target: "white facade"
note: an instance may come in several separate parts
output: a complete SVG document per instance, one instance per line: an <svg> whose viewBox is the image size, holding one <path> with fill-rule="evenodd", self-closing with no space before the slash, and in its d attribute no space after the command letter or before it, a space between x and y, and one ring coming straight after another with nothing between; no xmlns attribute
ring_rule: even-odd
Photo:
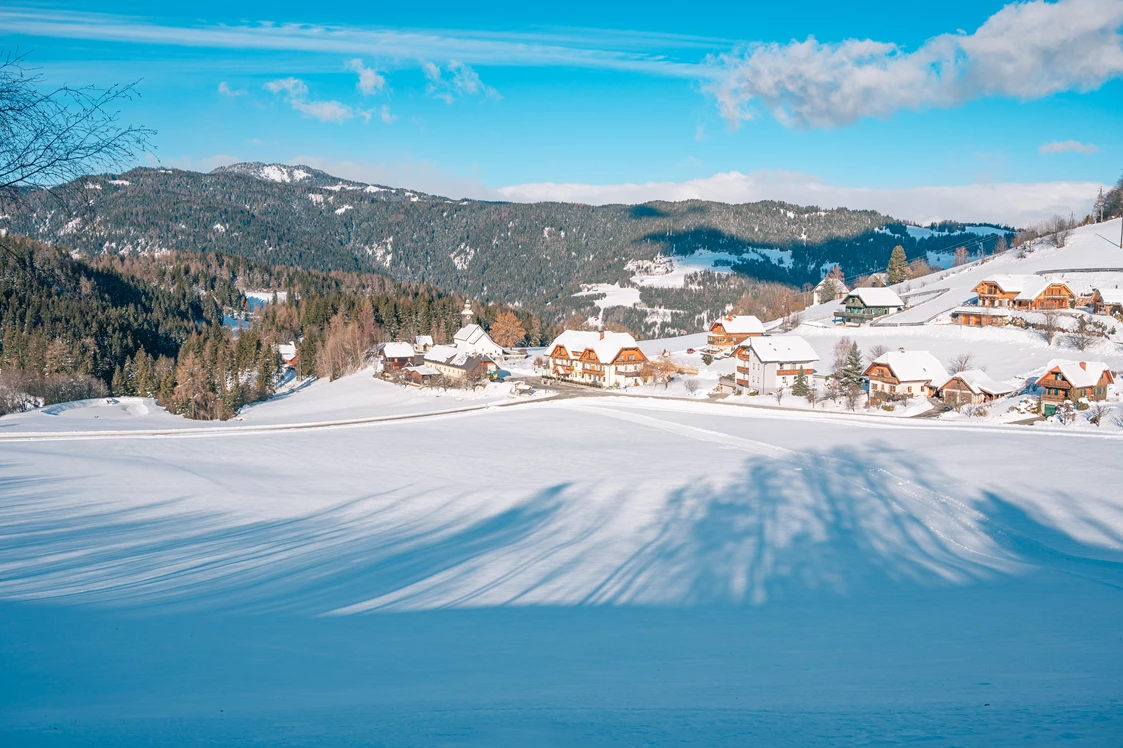
<svg viewBox="0 0 1123 748"><path fill-rule="evenodd" d="M454 344L457 349L469 353L495 359L503 357L503 348L494 342L483 328L473 323L463 327L454 335Z"/></svg>
<svg viewBox="0 0 1123 748"><path fill-rule="evenodd" d="M813 348L800 336L765 336L748 340L737 349L737 370L736 379L738 386L764 394L771 394L781 389L788 389L794 384L801 370L810 383L815 366L819 359Z"/></svg>

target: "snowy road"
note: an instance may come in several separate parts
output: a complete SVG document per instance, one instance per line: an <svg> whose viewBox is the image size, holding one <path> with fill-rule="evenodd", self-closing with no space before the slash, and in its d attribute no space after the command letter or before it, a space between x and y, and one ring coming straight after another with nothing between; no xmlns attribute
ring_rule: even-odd
<svg viewBox="0 0 1123 748"><path fill-rule="evenodd" d="M978 429L621 398L594 398L328 429L209 433L207 438L3 442L0 449L0 686L0 741L7 745L231 744L253 739L283 745L399 745L610 745L886 743L1113 745L1122 728L1123 648L1117 630L1123 607L1123 481L1118 440L1015 429Z"/></svg>

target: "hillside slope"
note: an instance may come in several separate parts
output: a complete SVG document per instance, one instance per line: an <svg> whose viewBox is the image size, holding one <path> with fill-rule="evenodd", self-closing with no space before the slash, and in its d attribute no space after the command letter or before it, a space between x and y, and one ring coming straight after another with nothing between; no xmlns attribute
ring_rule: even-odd
<svg viewBox="0 0 1123 748"><path fill-rule="evenodd" d="M708 267L796 285L819 281L826 267L839 263L848 276L884 269L893 245L903 244L910 257L927 256L979 238L955 226L920 231L873 211L825 210L773 202L732 205L699 201L599 206L559 203L516 204L447 199L406 190L342 180L312 168L259 164L239 164L206 173L140 167L118 177L93 177L78 186L88 199L89 210L77 217L60 214L49 200L32 201L31 213L6 219L0 227L89 253L170 250L218 251L311 269L384 272L400 280L432 283L443 289L547 312L556 319L592 306L593 299L573 297L583 283L629 283L638 264L661 257L685 257L701 251L719 255ZM719 307L731 300L714 298Z"/></svg>

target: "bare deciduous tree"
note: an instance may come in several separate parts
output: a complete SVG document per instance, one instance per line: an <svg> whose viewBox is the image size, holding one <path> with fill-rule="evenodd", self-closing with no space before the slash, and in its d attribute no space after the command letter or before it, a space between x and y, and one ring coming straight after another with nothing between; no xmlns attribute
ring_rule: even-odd
<svg viewBox="0 0 1123 748"><path fill-rule="evenodd" d="M692 396L697 393L699 386L697 379L691 377L684 379L683 385L688 395Z"/></svg>
<svg viewBox="0 0 1123 748"><path fill-rule="evenodd" d="M875 360L889 351L888 346L880 344L869 347L867 353L867 357L870 362Z"/></svg>
<svg viewBox="0 0 1123 748"><path fill-rule="evenodd" d="M73 181L95 170L112 170L131 163L136 154L148 150L152 130L120 124L118 106L136 96L135 83L104 88L64 86L44 89L42 77L26 64L26 56L10 52L0 56L0 212L13 212L25 206L26 197L32 192L45 191L66 211L74 210L81 192L73 188ZM0 246L30 270L30 266L10 244L0 239Z"/></svg>
<svg viewBox="0 0 1123 748"><path fill-rule="evenodd" d="M1059 314L1055 311L1050 310L1043 313L1043 321L1040 329L1048 344L1052 345L1060 329L1059 318Z"/></svg>
<svg viewBox="0 0 1123 748"><path fill-rule="evenodd" d="M774 394L774 396L778 405L782 405L782 400L785 394L785 389L781 386Z"/></svg>
<svg viewBox="0 0 1123 748"><path fill-rule="evenodd" d="M954 374L962 372L970 369L974 361L974 353L966 352L954 356L948 360L948 369L950 373Z"/></svg>
<svg viewBox="0 0 1123 748"><path fill-rule="evenodd" d="M1105 417L1110 413L1111 409L1105 402L1094 402L1091 407L1088 417L1089 422L1096 425L1098 427L1102 427L1102 423Z"/></svg>

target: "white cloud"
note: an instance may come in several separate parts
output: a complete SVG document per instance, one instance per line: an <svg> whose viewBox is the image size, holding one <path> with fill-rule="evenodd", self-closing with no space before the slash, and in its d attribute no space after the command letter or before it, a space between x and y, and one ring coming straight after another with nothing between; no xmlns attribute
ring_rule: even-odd
<svg viewBox="0 0 1123 748"><path fill-rule="evenodd" d="M247 95L247 91L240 89L233 89L224 81L219 83L217 90L219 94L232 98Z"/></svg>
<svg viewBox="0 0 1123 748"><path fill-rule="evenodd" d="M399 118L391 112L388 105L383 105L380 107L362 111L361 114L367 124L376 116L385 124L392 124Z"/></svg>
<svg viewBox="0 0 1123 748"><path fill-rule="evenodd" d="M722 114L733 123L755 117L754 105L761 104L787 125L835 128L868 116L887 117L899 110L955 105L971 99L994 95L1031 99L1069 90L1091 90L1123 74L1123 0L1061 0L1055 3L1036 1L1005 5L972 34L944 34L931 38L912 53L893 43L854 39L826 45L811 38L786 44L754 44L711 60L724 71L720 79L706 87L715 96Z"/></svg>
<svg viewBox="0 0 1123 748"><path fill-rule="evenodd" d="M478 96L497 99L502 98L495 89L483 83L480 77L471 67L456 59L452 59L443 70L433 62L422 61L422 69L429 82L426 91L428 95L450 104L457 98L467 96Z"/></svg>
<svg viewBox="0 0 1123 748"><path fill-rule="evenodd" d="M270 81L264 84L263 89L276 94L283 93L285 101L296 110L306 115L324 122L341 123L354 117L355 113L351 107L334 100L328 101L308 100L309 89L302 79L291 77Z"/></svg>
<svg viewBox="0 0 1123 748"><path fill-rule="evenodd" d="M875 210L894 217L924 223L947 219L952 220L998 222L1019 226L1029 225L1057 214L1082 216L1088 213L1101 184L1092 182L1070 182L979 184L888 189L855 188L829 184L814 176L800 173L759 171L748 174L731 172L683 182L655 182L632 184L604 185L543 183L510 186L496 190L504 199L523 202L562 201L601 204L617 203L634 204L655 200L677 201L695 199L734 203L768 200L780 200L802 205L817 205L824 208L842 207Z"/></svg>
<svg viewBox="0 0 1123 748"><path fill-rule="evenodd" d="M357 83L357 88L365 95L373 95L381 92L384 88L386 84L386 78L382 74L375 70L364 65L361 59L356 58L349 61L347 65L348 69L355 71L358 75L359 79Z"/></svg>
<svg viewBox="0 0 1123 748"><path fill-rule="evenodd" d="M1040 155L1045 155L1068 152L1074 152L1086 155L1096 154L1099 150L1099 147L1093 144L1086 144L1073 140L1056 141L1043 144L1038 148Z"/></svg>
<svg viewBox="0 0 1123 748"><path fill-rule="evenodd" d="M345 55L362 55L380 59L428 59L450 57L475 65L560 66L624 70L691 79L709 76L709 68L697 62L683 62L666 58L665 48L710 50L724 48L734 43L730 40L676 34L627 31L563 30L557 32L445 31L266 22L235 25L195 23L189 26L155 23L145 19L111 14L68 11L26 10L0 8L0 27L11 33L43 37L113 41L138 44L245 50L277 50Z"/></svg>

